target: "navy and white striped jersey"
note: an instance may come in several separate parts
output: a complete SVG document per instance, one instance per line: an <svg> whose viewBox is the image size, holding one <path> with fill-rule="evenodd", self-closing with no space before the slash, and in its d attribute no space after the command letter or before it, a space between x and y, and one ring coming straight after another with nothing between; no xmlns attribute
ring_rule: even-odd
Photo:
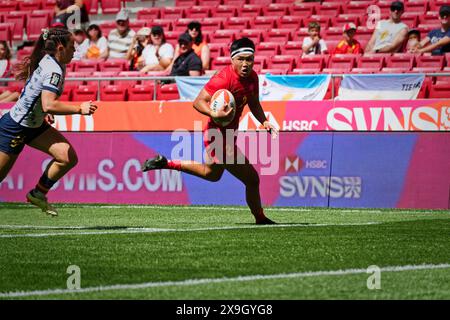
<svg viewBox="0 0 450 320"><path fill-rule="evenodd" d="M47 54L41 60L38 67L27 81L19 99L9 112L13 120L23 126L33 128L39 127L43 122L45 114L42 109L41 98L41 94L43 90L54 92L59 97L62 93L64 88L65 66L61 66L55 58Z"/></svg>

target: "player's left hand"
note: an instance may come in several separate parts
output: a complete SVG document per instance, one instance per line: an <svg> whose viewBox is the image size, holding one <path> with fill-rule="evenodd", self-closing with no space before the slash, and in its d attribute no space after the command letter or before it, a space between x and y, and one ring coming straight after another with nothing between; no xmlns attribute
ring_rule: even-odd
<svg viewBox="0 0 450 320"><path fill-rule="evenodd" d="M50 125L51 125L55 122L54 117L55 116L51 114L47 114L44 118L44 121L48 123Z"/></svg>
<svg viewBox="0 0 450 320"><path fill-rule="evenodd" d="M263 124L264 128L271 134L272 138L272 139L276 139L278 135L278 129L274 126L268 121L265 121Z"/></svg>

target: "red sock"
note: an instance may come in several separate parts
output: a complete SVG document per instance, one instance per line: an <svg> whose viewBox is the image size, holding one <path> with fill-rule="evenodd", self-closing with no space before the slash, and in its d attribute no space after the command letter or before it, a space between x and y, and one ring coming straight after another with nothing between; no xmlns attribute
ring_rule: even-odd
<svg viewBox="0 0 450 320"><path fill-rule="evenodd" d="M266 219L266 217L264 213L264 211L261 207L260 211L255 214L256 213L253 213L255 217L256 221L257 222L258 222L262 221Z"/></svg>
<svg viewBox="0 0 450 320"><path fill-rule="evenodd" d="M166 166L164 167L167 169L169 169L181 171L181 161L177 160L168 160L168 162Z"/></svg>

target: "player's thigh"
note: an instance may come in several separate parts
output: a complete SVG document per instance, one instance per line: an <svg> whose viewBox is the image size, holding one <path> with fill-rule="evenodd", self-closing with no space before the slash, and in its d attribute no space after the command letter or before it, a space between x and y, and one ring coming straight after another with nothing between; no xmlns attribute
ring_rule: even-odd
<svg viewBox="0 0 450 320"><path fill-rule="evenodd" d="M55 158L58 162L69 163L77 163L77 156L75 151L73 147L70 143L59 131L52 127L49 127L41 134L33 139L29 142L27 144L32 147L48 154Z"/></svg>
<svg viewBox="0 0 450 320"><path fill-rule="evenodd" d="M255 186L259 185L259 177L258 173L252 164L251 164L247 161L246 163L242 164L227 164L225 165L225 169L242 182L246 185L249 186Z"/></svg>
<svg viewBox="0 0 450 320"><path fill-rule="evenodd" d="M5 178L13 166L18 157L18 154L8 154L4 152L0 151L0 182Z"/></svg>

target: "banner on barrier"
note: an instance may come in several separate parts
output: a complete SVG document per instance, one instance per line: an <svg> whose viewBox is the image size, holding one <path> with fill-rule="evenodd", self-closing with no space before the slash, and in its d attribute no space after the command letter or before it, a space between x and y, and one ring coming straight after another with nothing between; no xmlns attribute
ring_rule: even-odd
<svg viewBox="0 0 450 320"><path fill-rule="evenodd" d="M286 133L280 135L278 150L270 149L258 149L255 166L260 174L261 195L264 205L283 206L421 208L436 209L449 208L448 198L450 175L450 162L446 161L450 152L450 134L444 133ZM77 151L79 159L78 165L59 181L48 195L52 202L146 204L245 205L245 189L243 184L226 171L220 181L213 183L178 171L158 170L141 173L141 163L146 159L160 153L172 158L179 156L181 148L186 159L200 160L203 150L202 134L185 132L180 134L164 133L66 133L67 137ZM24 201L26 192L33 188L50 159L46 154L26 147L8 176L0 185L0 201ZM248 155L250 146L264 146L265 136L256 143L250 143L242 132L238 141L239 148Z"/></svg>
<svg viewBox="0 0 450 320"><path fill-rule="evenodd" d="M354 101L267 101L262 103L267 118L278 128L284 131L450 131L450 100L434 100ZM195 110L190 102L165 102L99 102L99 108L93 116L82 116L78 115L64 116L56 116L54 126L62 131L170 131L179 129L194 130L200 130L206 123L208 118ZM246 107L240 119L240 130L255 130L262 129L261 125ZM11 104L0 105L0 112L6 113Z"/></svg>

